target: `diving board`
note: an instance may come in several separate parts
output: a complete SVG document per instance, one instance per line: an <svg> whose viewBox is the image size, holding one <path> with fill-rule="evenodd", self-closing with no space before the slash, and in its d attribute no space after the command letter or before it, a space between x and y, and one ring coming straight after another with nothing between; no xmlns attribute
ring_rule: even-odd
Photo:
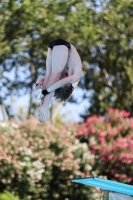
<svg viewBox="0 0 133 200"><path fill-rule="evenodd" d="M88 177L86 178L72 179L72 182L83 184L96 187L101 189L102 190L103 190L119 193L133 196L133 186L126 184L118 182L108 180L100 178L92 177Z"/></svg>

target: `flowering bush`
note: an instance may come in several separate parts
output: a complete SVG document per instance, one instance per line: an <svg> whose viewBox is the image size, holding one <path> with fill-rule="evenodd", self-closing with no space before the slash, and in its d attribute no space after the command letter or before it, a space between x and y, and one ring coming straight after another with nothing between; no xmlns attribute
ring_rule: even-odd
<svg viewBox="0 0 133 200"><path fill-rule="evenodd" d="M85 172L91 170L94 159L94 155L91 155L86 144L79 143L79 140L74 138L76 134L73 126L63 126L55 127L49 124L44 126L32 119L26 122L18 123L7 123L1 122L0 125L0 188L1 192L5 190L19 194L20 198L22 198L26 200L31 199L36 199L40 200L49 199L56 199L60 200L67 199L78 199L82 200L88 199L88 194L90 197L91 193L90 188L82 185L71 183L71 179L75 177L84 177L86 176Z"/></svg>
<svg viewBox="0 0 133 200"><path fill-rule="evenodd" d="M81 124L82 125L77 126L78 133L76 138L79 138L81 142L86 142L92 154L96 156L95 158L95 162L93 170L99 169L98 170L99 175L105 175L108 179L112 179L128 183L133 184L133 117L130 117L130 113L124 110L120 111L118 109L114 109L110 108L106 114L103 117L94 115L94 116L88 118L85 123Z"/></svg>

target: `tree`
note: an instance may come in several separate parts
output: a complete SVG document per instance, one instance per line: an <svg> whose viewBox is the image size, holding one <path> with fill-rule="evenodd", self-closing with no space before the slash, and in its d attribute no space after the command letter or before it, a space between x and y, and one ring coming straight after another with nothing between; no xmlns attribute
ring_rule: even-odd
<svg viewBox="0 0 133 200"><path fill-rule="evenodd" d="M3 88L3 100L5 101L8 96L12 94L15 95L22 95L25 93L30 93L29 108L29 116L34 114L34 108L37 106L33 98L34 95L33 90L34 85L37 78L40 74L44 74L45 70L45 64L47 48L49 44L53 39L58 38L62 38L74 43L77 43L77 41L84 30L79 30L79 24L84 23L83 16L78 17L80 12L84 9L84 17L86 13L86 1L79 1L81 0L73 1L56 1L52 0L50 1L40 0L42 1L29 0L17 1L10 0L6 1L2 1L0 9L0 13L1 19L0 24L2 24L1 35L2 35L1 54L1 65L2 76L1 74L2 83L1 88ZM14 74L13 80L6 76L6 72ZM4 45L4 51L2 50Z"/></svg>
<svg viewBox="0 0 133 200"><path fill-rule="evenodd" d="M82 142L87 144L89 149L91 153L95 155L95 162L93 170L98 170L98 176L102 175L107 177L108 179L126 183L133 184L133 156L132 152L133 146L132 142L133 136L133 117L129 117L130 113L124 110L120 111L118 109L114 109L110 108L104 115L103 117L95 115L87 118L86 122L76 127L78 131L77 137Z"/></svg>
<svg viewBox="0 0 133 200"><path fill-rule="evenodd" d="M10 95L22 95L25 93L30 93L29 108L29 116L35 113L36 103L33 90L36 79L39 75L45 72L46 51L49 44L54 38L62 38L69 41L75 45L81 57L83 65L84 75L81 80L80 87L92 92L91 98L89 99L91 106L85 114L90 115L94 113L103 114L110 107L116 107L120 109L125 109L132 114L132 99L133 93L132 89L133 84L132 77L132 56L133 51L132 38L132 12L132 1L116 1L112 0L108 1L97 1L87 0L83 1L79 0L73 1L56 1L52 0L48 1L43 0L39 1L32 0L15 1L10 0L6 1L2 1L0 9L1 39L1 58L0 62L1 72L2 103ZM13 81L5 72L12 73L15 71ZM88 93L86 92L83 98L88 98Z"/></svg>
<svg viewBox="0 0 133 200"><path fill-rule="evenodd" d="M91 105L85 115L90 115L96 113L100 115L109 109L108 108L112 107L120 109L124 109L128 111L133 115L133 81L132 77L133 69L133 62L132 58L133 50L133 45L132 41L133 37L132 35L133 29L133 6L132 1L124 1L126 0L118 1L111 0L109 1L98 1L99 3L100 8L92 19L93 26L96 28L95 31L96 37L86 49L87 53L89 48L91 53L92 54L84 59L90 64L86 66L84 80L81 87L85 87L89 91L93 91L92 96L90 100ZM95 5L97 1L92 1L95 3L93 7L97 10Z"/></svg>

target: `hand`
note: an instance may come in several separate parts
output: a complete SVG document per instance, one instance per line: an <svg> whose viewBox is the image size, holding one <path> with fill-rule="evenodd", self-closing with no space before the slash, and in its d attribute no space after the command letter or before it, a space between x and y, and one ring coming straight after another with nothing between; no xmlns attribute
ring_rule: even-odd
<svg viewBox="0 0 133 200"><path fill-rule="evenodd" d="M39 77L36 82L35 88L36 90L41 89L42 89L43 85L44 85L45 77L43 76L39 76Z"/></svg>
<svg viewBox="0 0 133 200"><path fill-rule="evenodd" d="M35 89L37 90L42 88L42 84L38 83L35 85Z"/></svg>

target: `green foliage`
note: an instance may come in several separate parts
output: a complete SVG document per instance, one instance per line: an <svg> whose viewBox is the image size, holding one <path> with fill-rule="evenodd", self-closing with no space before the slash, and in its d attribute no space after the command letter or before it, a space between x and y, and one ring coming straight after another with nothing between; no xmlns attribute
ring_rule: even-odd
<svg viewBox="0 0 133 200"><path fill-rule="evenodd" d="M1 194L0 195L0 200L20 200L18 196L14 195L11 193L7 191L5 191Z"/></svg>
<svg viewBox="0 0 133 200"><path fill-rule="evenodd" d="M84 23L83 17L79 15L83 10L83 16L86 17L85 24L88 25L89 20L86 14L87 10L86 5L86 1L77 0L75 1L56 1L52 0L48 1L42 0L38 1L34 0L17 0L13 1L9 0L7 1L2 1L0 4L0 27L1 25L0 33L1 37L0 42L0 58L1 56L0 64L1 74L0 72L1 84L1 88L3 88L2 96L2 100L4 100L10 95L21 95L29 93L30 97L29 114L30 115L34 114L34 109L36 108L36 104L32 98L36 99L33 93L33 87L38 76L44 74L45 70L45 66L46 56L48 46L51 41L58 38L62 38L67 40L75 44L80 45L76 42L82 35L86 28L84 27L79 30L80 24ZM13 73L13 80L10 78L9 73ZM90 30L93 28L87 28Z"/></svg>
<svg viewBox="0 0 133 200"><path fill-rule="evenodd" d="M86 114L95 114L93 113L102 114L109 109L107 108L114 107L120 109L125 109L131 113L131 116L133 113L132 104L133 94L133 81L132 77L133 69L133 61L132 57L133 49L133 42L132 44L133 36L133 5L132 1L124 1L126 0L118 1L110 0L103 3L100 1L101 5L100 9L92 19L93 26L98 28L95 31L97 38L91 42L91 46L85 47L87 52L89 48L92 54L88 58L89 65L90 66L86 65L85 70L85 77L83 85L88 90L93 90L91 101L90 99L91 106Z"/></svg>
<svg viewBox="0 0 133 200"><path fill-rule="evenodd" d="M1 191L6 190L19 194L20 198L27 200L40 199L56 199L60 200L65 199L76 199L78 198L82 200L88 199L88 196L93 198L93 194L96 194L91 189L82 185L71 183L72 178L80 177L84 177L88 174L92 167L94 160L95 156L90 153L86 144L79 143L78 139L75 139L75 129L71 124L66 127L62 126L55 127L49 124L45 126L38 123L33 119L26 122L20 123L19 124L13 123L0 123L0 185ZM89 160L91 164L88 163Z"/></svg>
<svg viewBox="0 0 133 200"><path fill-rule="evenodd" d="M91 106L86 113L87 116L94 113L103 114L110 107L116 107L120 109L125 109L132 114L133 82L132 77L133 69L132 67L133 63L132 59L133 49L132 35L133 29L133 7L132 0L126 1L125 0L117 1L112 0L108 1L85 0L85 1L78 0L74 1L56 1L52 0L48 1L42 0L38 1L34 0L16 0L14 1L10 0L6 1L2 0L0 4L0 60L0 75L2 92L0 101L4 101L9 95L22 95L25 93L30 95L28 115L34 115L36 106L35 98L33 92L33 87L37 77L45 72L45 63L48 44L54 39L61 38L69 41L75 45L81 57L83 64L84 75L81 81L80 86L88 91L93 91L90 101ZM13 73L14 77L12 81L8 73ZM84 98L88 98L87 93L86 92Z"/></svg>

